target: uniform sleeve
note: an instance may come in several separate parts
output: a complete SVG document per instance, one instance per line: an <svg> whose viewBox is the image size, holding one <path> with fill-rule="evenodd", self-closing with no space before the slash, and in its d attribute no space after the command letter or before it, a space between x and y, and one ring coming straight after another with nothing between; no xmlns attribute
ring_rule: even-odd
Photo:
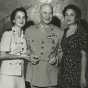
<svg viewBox="0 0 88 88"><path fill-rule="evenodd" d="M60 28L56 29L59 31L57 33L58 37L58 41L56 45L56 51L58 54L62 51L61 46L61 41L63 36L64 30L63 32Z"/></svg>
<svg viewBox="0 0 88 88"><path fill-rule="evenodd" d="M28 41L30 37L29 34L30 36L30 30L29 32L30 28L28 28L27 30L26 28L25 35L25 39Z"/></svg>
<svg viewBox="0 0 88 88"><path fill-rule="evenodd" d="M9 32L4 32L4 34L3 34L1 39L0 50L3 51L1 52L10 51L10 43L11 39L10 34Z"/></svg>
<svg viewBox="0 0 88 88"><path fill-rule="evenodd" d="M61 41L63 36L64 30L63 32L60 28L56 27L57 32L56 32L58 36L58 40L55 48L53 52L53 54L54 52L57 60L56 64L58 67L58 65L61 60L62 56L63 52L62 54Z"/></svg>
<svg viewBox="0 0 88 88"><path fill-rule="evenodd" d="M31 26L30 28L26 29L25 33L25 37L27 46L27 53L29 54L33 53L32 52L30 41L30 34Z"/></svg>
<svg viewBox="0 0 88 88"><path fill-rule="evenodd" d="M57 51L56 49L57 54L57 58L58 56L57 61L58 61L57 63L58 65L61 61L63 53L62 50L61 46L61 42L64 32L65 31L62 31L59 27L58 29L58 42L56 46Z"/></svg>

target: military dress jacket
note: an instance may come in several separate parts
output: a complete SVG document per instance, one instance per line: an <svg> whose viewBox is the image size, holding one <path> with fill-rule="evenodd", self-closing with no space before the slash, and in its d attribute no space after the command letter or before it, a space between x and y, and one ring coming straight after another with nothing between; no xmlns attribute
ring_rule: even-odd
<svg viewBox="0 0 88 88"><path fill-rule="evenodd" d="M38 64L35 65L31 64L29 66L27 70L29 70L29 74L27 71L27 79L25 80L29 81L27 80L31 81L31 84L35 86L43 87L48 86L56 86L58 83L58 74L59 70L58 66L49 64L49 57L50 53L54 50L58 42L59 42L59 46L60 46L60 42L62 38L63 33L60 29L55 26L51 24L47 26L46 26L40 24L32 26L27 29L26 28L25 37L27 41L27 45L30 52L30 55L34 54L34 55L38 56L40 60Z"/></svg>

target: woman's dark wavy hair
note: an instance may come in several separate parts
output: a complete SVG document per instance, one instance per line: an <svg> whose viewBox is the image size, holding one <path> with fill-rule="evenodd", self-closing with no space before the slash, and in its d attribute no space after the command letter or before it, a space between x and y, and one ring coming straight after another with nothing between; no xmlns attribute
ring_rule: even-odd
<svg viewBox="0 0 88 88"><path fill-rule="evenodd" d="M27 13L24 7L19 7L21 8L16 8L11 14L10 19L13 26L14 24L13 20L14 20L17 12L20 11L25 13L25 19L27 23Z"/></svg>
<svg viewBox="0 0 88 88"><path fill-rule="evenodd" d="M63 16L65 16L66 11L69 9L71 9L75 12L76 16L76 20L80 20L81 18L81 11L79 7L75 5L71 4L70 4L66 6L63 11Z"/></svg>

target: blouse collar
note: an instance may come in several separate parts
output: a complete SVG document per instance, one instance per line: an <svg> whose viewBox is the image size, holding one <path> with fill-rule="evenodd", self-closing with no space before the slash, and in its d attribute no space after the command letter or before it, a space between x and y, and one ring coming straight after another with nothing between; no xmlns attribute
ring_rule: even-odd
<svg viewBox="0 0 88 88"><path fill-rule="evenodd" d="M17 31L16 27L12 27L12 31L13 33L17 32ZM23 37L23 30L21 30L21 37Z"/></svg>

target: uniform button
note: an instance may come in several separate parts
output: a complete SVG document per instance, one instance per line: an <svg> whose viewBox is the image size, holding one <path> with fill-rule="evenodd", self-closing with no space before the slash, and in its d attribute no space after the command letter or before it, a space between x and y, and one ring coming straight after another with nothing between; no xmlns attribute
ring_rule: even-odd
<svg viewBox="0 0 88 88"><path fill-rule="evenodd" d="M20 43L23 45L23 42Z"/></svg>
<svg viewBox="0 0 88 88"><path fill-rule="evenodd" d="M44 44L44 41L41 41L41 44Z"/></svg>
<svg viewBox="0 0 88 88"><path fill-rule="evenodd" d="M44 49L44 46L41 46L41 49Z"/></svg>
<svg viewBox="0 0 88 88"><path fill-rule="evenodd" d="M52 40L52 44L55 44L55 40Z"/></svg>
<svg viewBox="0 0 88 88"><path fill-rule="evenodd" d="M52 31L55 29L51 28L51 32Z"/></svg>
<svg viewBox="0 0 88 88"><path fill-rule="evenodd" d="M19 43L16 42L15 44L17 45Z"/></svg>
<svg viewBox="0 0 88 88"><path fill-rule="evenodd" d="M43 55L45 53L42 52L39 54Z"/></svg>
<svg viewBox="0 0 88 88"><path fill-rule="evenodd" d="M34 42L34 40L31 41Z"/></svg>
<svg viewBox="0 0 88 88"><path fill-rule="evenodd" d="M52 47L52 49L55 49L55 47Z"/></svg>

